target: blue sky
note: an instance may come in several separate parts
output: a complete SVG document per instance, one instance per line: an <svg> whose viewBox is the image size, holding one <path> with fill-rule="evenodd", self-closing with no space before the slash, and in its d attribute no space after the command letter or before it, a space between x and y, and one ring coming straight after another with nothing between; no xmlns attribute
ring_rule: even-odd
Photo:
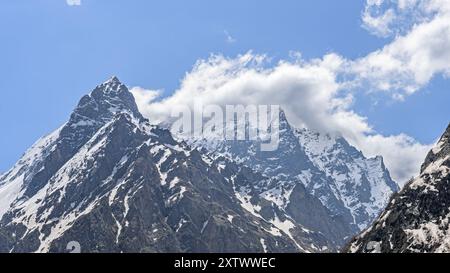
<svg viewBox="0 0 450 273"><path fill-rule="evenodd" d="M127 85L164 90L164 96L170 96L179 86L181 81L199 59L207 59L212 52L233 58L250 50L255 54L267 54L275 64L278 60L288 59L291 51L301 52L304 59L319 58L333 52L351 60L361 58L391 42L396 38L374 36L362 26L362 14L367 2L362 0L344 1L326 0L304 1L294 0L270 1L252 0L240 1L234 0L220 1L193 0L189 1L105 0L82 0L81 5L68 5L65 0L17 0L2 2L0 10L0 89L2 96L0 103L0 116L2 127L0 138L0 172L7 170L34 141L58 127L65 121L81 96L112 75L116 75ZM425 144L433 143L449 122L450 83L446 77L437 73L429 82L403 100L395 100L385 92L368 92L363 85L355 95L355 101L352 110L366 118L377 132L384 135L395 135L404 133Z"/></svg>

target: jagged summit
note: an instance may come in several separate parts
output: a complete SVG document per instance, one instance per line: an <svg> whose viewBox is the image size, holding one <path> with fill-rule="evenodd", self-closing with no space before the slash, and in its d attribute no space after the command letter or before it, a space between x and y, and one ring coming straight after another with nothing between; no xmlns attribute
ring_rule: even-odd
<svg viewBox="0 0 450 273"><path fill-rule="evenodd" d="M428 153L426 158L424 162L421 167L421 172L425 171L425 170L431 163L435 161L440 157L450 154L450 124L449 124L446 130L439 140L434 148Z"/></svg>
<svg viewBox="0 0 450 273"><path fill-rule="evenodd" d="M111 78L99 85L98 85L96 89L99 89L106 93L117 92L123 92L127 90L126 86L115 76L112 76Z"/></svg>
<svg viewBox="0 0 450 273"><path fill-rule="evenodd" d="M82 146L98 132L102 127L113 119L117 115L121 113L125 113L134 118L141 121L145 120L139 112L133 96L129 91L126 86L120 83L117 78L113 77L108 81L98 86L87 95L83 96L70 116L70 119L60 128L46 137L38 141L19 161L13 169L6 175L2 177L3 183L7 184L6 180L12 181L16 181L18 185L23 183L23 196L28 199L43 188L54 173L60 168L72 157L77 153ZM11 199L4 204L7 208L14 199Z"/></svg>
<svg viewBox="0 0 450 273"><path fill-rule="evenodd" d="M291 126L287 119L285 111L282 109L280 109L279 116L279 126L281 131L286 130L291 130Z"/></svg>
<svg viewBox="0 0 450 273"><path fill-rule="evenodd" d="M97 122L105 123L115 115L122 112L126 112L135 117L143 120L143 118L137 107L136 103L133 96L126 86L120 82L116 76L114 76L98 86L89 94L83 97L74 111L71 117L71 122L76 124L87 125Z"/></svg>
<svg viewBox="0 0 450 273"><path fill-rule="evenodd" d="M112 82L116 82L121 83L117 76L114 75L106 81L105 82L105 83Z"/></svg>

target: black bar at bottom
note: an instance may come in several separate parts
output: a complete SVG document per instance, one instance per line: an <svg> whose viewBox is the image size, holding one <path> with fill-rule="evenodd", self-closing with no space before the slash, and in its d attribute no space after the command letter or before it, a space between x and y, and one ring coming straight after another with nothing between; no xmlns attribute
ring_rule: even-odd
<svg viewBox="0 0 450 273"><path fill-rule="evenodd" d="M408 254L0 254L0 272L17 272L15 271L6 271L6 268L21 269L28 267L33 270L37 269L46 271L68 272L66 271L84 273L98 271L105 272L106 269L114 269L114 272L173 272L180 273L203 272L244 272L248 273L255 272L303 272L328 271L333 272L345 270L349 272L364 272L368 270L382 270L379 272L387 272L396 269L401 269L404 273L409 267L417 270L423 268L426 272L446 265L450 260L450 255Z"/></svg>

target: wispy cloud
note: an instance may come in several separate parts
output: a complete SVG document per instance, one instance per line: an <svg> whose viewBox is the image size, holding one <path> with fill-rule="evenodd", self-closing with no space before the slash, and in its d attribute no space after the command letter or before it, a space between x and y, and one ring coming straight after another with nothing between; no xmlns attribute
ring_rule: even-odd
<svg viewBox="0 0 450 273"><path fill-rule="evenodd" d="M402 35L406 33L416 24L423 23L430 20L433 15L437 14L437 12L448 4L448 0L366 0L366 5L362 15L363 27L376 36L384 37L386 38L391 36Z"/></svg>
<svg viewBox="0 0 450 273"><path fill-rule="evenodd" d="M226 37L225 41L230 44L235 43L237 40L226 30L224 30L225 37Z"/></svg>
<svg viewBox="0 0 450 273"><path fill-rule="evenodd" d="M81 0L66 0L66 3L70 6L80 6L81 4Z"/></svg>
<svg viewBox="0 0 450 273"><path fill-rule="evenodd" d="M392 93L394 98L402 99L424 87L435 76L439 74L448 75L450 71L450 1L446 0L367 0L367 5L363 14L364 27L379 36L392 36L393 40L383 47L352 63L352 70L359 78L371 84L373 88Z"/></svg>

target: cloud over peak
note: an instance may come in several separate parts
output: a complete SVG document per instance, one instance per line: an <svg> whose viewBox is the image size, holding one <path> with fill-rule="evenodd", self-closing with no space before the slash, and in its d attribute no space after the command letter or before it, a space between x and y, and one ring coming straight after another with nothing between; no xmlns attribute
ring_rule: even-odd
<svg viewBox="0 0 450 273"><path fill-rule="evenodd" d="M284 60L271 65L266 56L254 54L250 52L233 58L227 58L221 55L212 55L209 59L198 61L191 71L183 79L180 88L171 96L161 100L157 99L155 91L147 91L147 95L143 95L146 91L139 89L132 89L137 99L140 110L154 121L161 122L168 119L174 106L179 105L187 105L193 109L197 98L201 98L203 105L258 105L263 104L280 105L285 111L290 122L297 127L305 127L322 132L342 135L354 145L360 149L368 156L384 155L386 164L390 169L394 178L401 183L417 172L421 162L429 147L421 144L406 135L390 136L384 136L373 130L366 117L360 115L352 110L353 100L353 94L346 90L347 82L338 82L339 70L345 61L342 57L334 54L327 55L322 58L309 61L298 59L291 61Z"/></svg>
<svg viewBox="0 0 450 273"><path fill-rule="evenodd" d="M320 58L305 61L298 52L291 53L293 60L283 60L272 64L267 56L249 52L231 59L219 54L204 60L199 60L181 82L179 89L171 96L163 99L158 99L154 90L145 96L141 94L137 96L141 110L154 121L163 121L169 117L173 105L193 105L195 98L201 98L204 104L277 104L282 107L293 125L341 135L358 148L367 156L382 155L392 175L399 183L403 183L418 172L421 164L432 143L423 145L406 134L390 135L379 134L372 126L368 118L357 113L353 110L355 94L359 92L382 92L398 100L403 100L426 85L437 75L450 75L450 0L367 0L362 15L364 27L373 33L390 39L383 47L357 59L349 59L335 53L330 53ZM142 93L142 89L133 93Z"/></svg>

